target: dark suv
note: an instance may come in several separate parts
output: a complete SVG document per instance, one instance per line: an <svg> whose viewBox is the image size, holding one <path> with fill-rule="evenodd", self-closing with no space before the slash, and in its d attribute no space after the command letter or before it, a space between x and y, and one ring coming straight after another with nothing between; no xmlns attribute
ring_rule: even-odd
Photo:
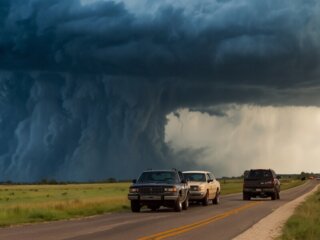
<svg viewBox="0 0 320 240"><path fill-rule="evenodd" d="M252 196L253 197L260 197L264 198L271 197L272 200L280 199L280 184L279 177L277 177L276 173L271 169L251 169L253 170L245 171L244 175L243 194L243 200L250 200Z"/></svg>
<svg viewBox="0 0 320 240"><path fill-rule="evenodd" d="M139 212L142 206L146 206L154 211L160 208L160 206L172 207L179 212L183 209L187 209L189 205L189 187L181 172L176 170L150 170L142 173L138 180L133 180L133 183L130 187L129 191L128 198L131 202L131 208L132 212Z"/></svg>

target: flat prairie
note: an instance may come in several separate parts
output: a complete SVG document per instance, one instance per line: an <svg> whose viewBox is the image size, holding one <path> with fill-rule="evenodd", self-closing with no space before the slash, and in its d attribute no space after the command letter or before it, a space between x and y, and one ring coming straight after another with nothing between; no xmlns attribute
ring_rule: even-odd
<svg viewBox="0 0 320 240"><path fill-rule="evenodd" d="M93 184L72 184L50 185L0 185L0 226L6 226L25 223L30 223L66 219L96 215L111 212L129 211L130 207L130 203L127 199L128 189L131 183L95 183ZM242 179L230 179L226 180L221 180L222 195L241 192L243 183ZM282 190L299 185L304 182L298 180L282 180Z"/></svg>

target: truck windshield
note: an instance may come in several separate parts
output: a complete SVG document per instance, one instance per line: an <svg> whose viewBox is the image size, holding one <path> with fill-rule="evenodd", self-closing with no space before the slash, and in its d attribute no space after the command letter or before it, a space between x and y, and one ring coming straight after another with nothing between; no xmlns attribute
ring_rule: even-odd
<svg viewBox="0 0 320 240"><path fill-rule="evenodd" d="M151 171L149 172L143 172L138 181L140 183L174 183L178 182L178 178L176 173L171 171Z"/></svg>
<svg viewBox="0 0 320 240"><path fill-rule="evenodd" d="M272 175L270 171L268 170L252 170L247 174L248 175L244 177L247 179L268 179L272 178Z"/></svg>
<svg viewBox="0 0 320 240"><path fill-rule="evenodd" d="M192 181L205 182L206 180L205 174L201 173L185 173L183 174L185 178L186 179L189 181Z"/></svg>

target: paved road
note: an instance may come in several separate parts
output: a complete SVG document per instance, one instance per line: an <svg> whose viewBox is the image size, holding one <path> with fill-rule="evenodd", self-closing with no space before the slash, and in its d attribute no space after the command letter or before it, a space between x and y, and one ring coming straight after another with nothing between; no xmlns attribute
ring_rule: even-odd
<svg viewBox="0 0 320 240"><path fill-rule="evenodd" d="M166 209L161 210L157 212L145 211L138 213L129 213L107 214L95 217L69 221L63 221L31 225L27 225L15 227L0 229L0 239L13 240L111 240L126 240L137 239L141 240L158 239L181 239L185 240L204 239L215 239L224 240L231 239L247 229L280 206L300 196L314 188L318 182L314 181L310 181L303 185L286 191L281 192L281 200L273 201L266 199L261 199L249 201L242 201L241 193L222 197L220 205L210 205L206 207L199 205L193 205L186 211L179 213Z"/></svg>

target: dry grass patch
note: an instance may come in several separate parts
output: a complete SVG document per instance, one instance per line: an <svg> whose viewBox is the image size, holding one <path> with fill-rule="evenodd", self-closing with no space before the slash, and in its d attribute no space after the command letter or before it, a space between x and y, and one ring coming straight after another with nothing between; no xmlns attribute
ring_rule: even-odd
<svg viewBox="0 0 320 240"><path fill-rule="evenodd" d="M297 208L292 217L290 217L284 227L282 236L278 239L283 240L320 240L320 189L315 194L311 196L302 204Z"/></svg>

